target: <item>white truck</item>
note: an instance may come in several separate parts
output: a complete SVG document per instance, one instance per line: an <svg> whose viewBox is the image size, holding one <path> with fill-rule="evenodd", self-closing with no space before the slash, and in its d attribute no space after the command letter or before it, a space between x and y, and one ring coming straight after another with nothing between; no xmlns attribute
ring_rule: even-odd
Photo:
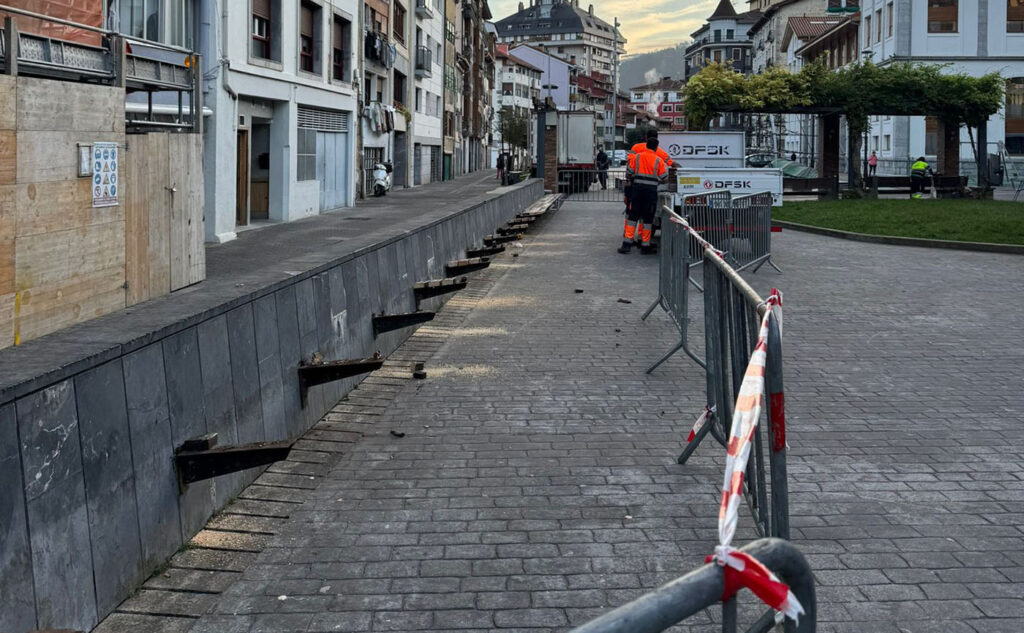
<svg viewBox="0 0 1024 633"><path fill-rule="evenodd" d="M596 179L595 156L596 138L595 113L587 111L559 111L557 117L557 151L558 189L559 193L575 193L587 190Z"/></svg>

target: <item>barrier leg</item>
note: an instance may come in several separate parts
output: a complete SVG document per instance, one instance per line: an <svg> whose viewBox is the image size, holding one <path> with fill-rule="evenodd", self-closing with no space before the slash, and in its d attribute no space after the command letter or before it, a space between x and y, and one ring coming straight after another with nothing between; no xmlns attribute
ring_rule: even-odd
<svg viewBox="0 0 1024 633"><path fill-rule="evenodd" d="M772 260L770 254L769 256L757 263L757 265L752 269L751 273L756 273L759 269L762 266L766 263L768 264L779 273L783 272Z"/></svg>
<svg viewBox="0 0 1024 633"><path fill-rule="evenodd" d="M642 322L646 320L654 310L655 308L661 304L661 297L657 298L651 305L644 313L641 318ZM646 372L650 374L650 371Z"/></svg>
<svg viewBox="0 0 1024 633"><path fill-rule="evenodd" d="M682 452L677 459L677 464L682 465L686 462L703 440L715 427L714 420L716 416L712 413L710 419L706 420L704 426L699 429L692 440L687 443Z"/></svg>

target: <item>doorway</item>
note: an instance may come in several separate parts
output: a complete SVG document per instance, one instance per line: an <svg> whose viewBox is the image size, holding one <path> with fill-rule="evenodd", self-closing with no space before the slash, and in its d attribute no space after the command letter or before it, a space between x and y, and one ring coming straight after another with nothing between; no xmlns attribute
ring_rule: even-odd
<svg viewBox="0 0 1024 633"><path fill-rule="evenodd" d="M239 128L237 132L236 182L236 224L243 227L249 223L249 194L248 190L249 178L249 129Z"/></svg>
<svg viewBox="0 0 1024 633"><path fill-rule="evenodd" d="M254 116L251 134L251 150L249 194L250 220L269 220L269 191L270 169L270 121L265 119L256 119Z"/></svg>
<svg viewBox="0 0 1024 633"><path fill-rule="evenodd" d="M408 148L406 134L405 132L396 131L394 142L393 189L403 188L407 186L408 158Z"/></svg>

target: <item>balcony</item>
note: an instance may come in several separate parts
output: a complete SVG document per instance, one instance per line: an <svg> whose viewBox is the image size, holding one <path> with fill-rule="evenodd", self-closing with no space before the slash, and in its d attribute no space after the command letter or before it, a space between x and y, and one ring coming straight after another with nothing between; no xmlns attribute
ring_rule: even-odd
<svg viewBox="0 0 1024 633"><path fill-rule="evenodd" d="M434 17L434 13L429 4L429 0L416 0L415 13L417 17L428 19Z"/></svg>
<svg viewBox="0 0 1024 633"><path fill-rule="evenodd" d="M432 76L432 51L428 48L424 46L418 46L416 50L415 59L415 72L416 76L422 78Z"/></svg>

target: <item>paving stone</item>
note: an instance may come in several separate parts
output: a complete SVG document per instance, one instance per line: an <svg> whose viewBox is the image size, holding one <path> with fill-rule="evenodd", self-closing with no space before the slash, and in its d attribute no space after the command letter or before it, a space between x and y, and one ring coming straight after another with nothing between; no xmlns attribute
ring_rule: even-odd
<svg viewBox="0 0 1024 633"><path fill-rule="evenodd" d="M320 436L299 441L293 460L330 466L315 471L272 469L272 477L316 476L316 486L301 505L269 486L243 494L242 504L262 497L288 519L260 557L251 585L239 583L219 600L215 613L279 613L263 582L308 581L290 587L332 586L325 612L312 614L308 630L564 630L699 566L714 546L723 450L709 441L682 467L674 463L684 437L704 402L704 373L683 355L672 358L651 375L643 370L677 340L675 327L660 310L639 321L655 292L658 259L616 254L621 219L617 206L568 202L528 235L516 261L503 253L389 358L390 365L332 409L316 429ZM810 557L818 580L819 631L901 632L1022 630L1015 582L1021 582L1024 516L1015 508L1021 475L1019 374L1021 326L1005 298L1024 289L1013 256L868 245L787 231L773 235L775 259L786 274L763 269L746 277L760 293L776 285L786 292L785 351L791 506L794 541ZM390 253L371 268L354 264L340 274L346 291L329 302L346 305L348 329L356 311L381 303L369 295L368 276L388 273ZM440 224L419 245L419 260L402 266L422 278L439 275L455 233ZM691 294L691 334L699 350L703 336L699 295ZM426 360L428 379L408 381L409 362ZM703 614L694 620L690 631L721 630ZM743 513L737 543L754 539L748 516ZM319 595L292 602L297 609L320 609ZM290 305L297 340L300 328L293 295Z"/></svg>

